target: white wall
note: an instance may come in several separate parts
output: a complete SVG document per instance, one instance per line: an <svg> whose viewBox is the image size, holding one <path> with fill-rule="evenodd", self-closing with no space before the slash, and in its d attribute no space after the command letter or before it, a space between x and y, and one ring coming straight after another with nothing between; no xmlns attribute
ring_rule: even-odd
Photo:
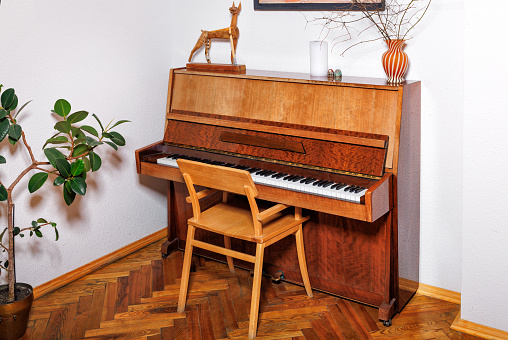
<svg viewBox="0 0 508 340"><path fill-rule="evenodd" d="M435 0L425 18L415 30L415 38L408 41L406 49L410 59L410 69L406 78L422 80L422 136L421 253L420 282L459 292L461 287L462 164L463 66L463 2L459 0ZM243 1L238 21L240 36L237 52L237 60L248 68L300 72L309 73L308 41L320 38L321 26L311 23L307 24L307 20L319 16L320 12L275 12L254 11L252 1ZM200 33L200 29L212 30L227 27L230 21L229 7L232 1L226 0L214 1L194 0L171 5L173 35L170 41L175 67L184 66ZM372 77L385 77L380 60L385 48L383 41L359 46L348 51L343 58L340 54L347 44L336 44L329 56L329 67L341 68L343 74ZM229 62L229 43L212 42L210 53L212 62ZM192 61L205 62L204 50L199 50ZM331 31L326 39L331 47L339 33ZM188 17L188 13L192 13L192 20L182 20Z"/></svg>
<svg viewBox="0 0 508 340"><path fill-rule="evenodd" d="M19 184L15 191L16 209L16 226L27 227L32 219L45 217L58 223L61 239L55 243L53 231L48 230L44 239L17 239L17 268L18 280L36 286L166 227L165 183L136 174L134 150L162 138L170 56L168 15L169 7L166 1L101 0L58 0L44 1L22 0L3 0L0 6L1 37L0 62L0 83L16 89L21 102L33 100L21 115L19 120L38 159L45 160L41 147L45 140L53 134L55 121L50 112L58 98L68 99L75 110L87 110L96 114L106 123L113 119L130 119L132 123L120 125L117 130L125 136L128 144L115 154L108 146L97 152L103 159L102 169L91 176L86 196L77 198L73 205L67 209L61 197L61 191L53 188L52 179L39 191L31 195L26 190L28 178ZM22 168L27 167L28 155L19 145L14 155L6 141L0 145L0 153L7 158L7 164L0 165L0 179L9 185ZM4 201L0 214L2 227L7 224ZM89 124L98 127L92 117Z"/></svg>
<svg viewBox="0 0 508 340"><path fill-rule="evenodd" d="M51 135L53 120L47 116L55 100L62 97L68 99L75 109L85 109L96 113L105 120L127 118L134 122L118 129L127 137L127 146L114 156L95 177L85 198L79 198L72 208L60 211L55 205L61 194L49 186L31 196L25 191L26 181L18 189L17 221L20 226L39 216L45 216L59 222L62 240L54 243L51 237L33 242L25 239L18 242L18 279L38 285L166 226L166 212L163 182L138 176L134 167L134 150L162 137L167 85L168 68L183 66L202 29L226 28L230 21L230 0L147 1L117 0L64 1L4 0L0 6L2 45L0 52L0 83L16 88L22 101L33 99L21 121L37 154L42 155L39 145ZM504 115L506 104L502 91L507 72L502 56L489 58L486 66L478 46L494 49L503 31L501 11L478 15L477 0L434 0L428 14L415 31L415 38L409 41L406 48L411 64L407 78L422 80L422 121L421 282L455 291L463 291L462 318L505 330L508 301L503 300L508 278L505 246L507 242L505 199L502 195L506 188L502 171L507 165L503 130L508 118ZM238 23L241 34L238 47L238 61L253 69L305 72L309 70L308 41L320 38L320 27L306 22L320 12L254 12L252 1L244 1ZM386 48L381 42L358 46L341 58L341 44L330 53L330 67L339 68L347 75L384 77L379 58ZM11 154L7 146L2 143L0 153L8 158L8 164L0 166L0 176L13 178L12 164L28 159ZM213 42L211 52L212 62L228 62L229 44ZM194 60L205 61L201 50ZM334 32L325 39L333 45Z"/></svg>
<svg viewBox="0 0 508 340"><path fill-rule="evenodd" d="M508 189L505 172L508 164L508 146L506 136L508 97L505 83L508 78L508 67L506 63L506 49L501 38L507 31L504 14L508 9L508 4L503 1L494 1L488 16L478 15L477 1L466 0L465 33L466 38L465 59L466 72L465 85L464 137L464 169L464 199L462 300L461 317L466 320L508 331L508 250L508 214L506 193Z"/></svg>

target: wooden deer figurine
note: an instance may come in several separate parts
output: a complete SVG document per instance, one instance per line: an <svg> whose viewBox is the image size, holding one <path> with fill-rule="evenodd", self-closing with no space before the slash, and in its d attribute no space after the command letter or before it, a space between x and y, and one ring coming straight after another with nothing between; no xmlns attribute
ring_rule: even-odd
<svg viewBox="0 0 508 340"><path fill-rule="evenodd" d="M239 34L239 30L237 26L237 19L238 15L241 10L241 1L237 8L234 3L233 1L233 5L228 9L232 15L230 27L212 31L201 30L202 32L196 44L192 50L190 56L188 60L190 62L192 58L194 53L205 44L205 56L208 63L211 63L209 53L211 43L211 39L215 39L230 40L231 44L231 61L233 65L236 65L236 59L235 52L238 40Z"/></svg>

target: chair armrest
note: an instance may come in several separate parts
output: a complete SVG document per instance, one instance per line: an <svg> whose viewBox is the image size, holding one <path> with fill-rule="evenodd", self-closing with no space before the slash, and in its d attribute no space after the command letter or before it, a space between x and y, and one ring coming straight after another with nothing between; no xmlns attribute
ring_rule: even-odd
<svg viewBox="0 0 508 340"><path fill-rule="evenodd" d="M289 206L282 204L278 204L256 215L257 220L261 222L262 221L268 217L269 217L287 208L289 208Z"/></svg>
<svg viewBox="0 0 508 340"><path fill-rule="evenodd" d="M200 199L215 193L219 191L220 190L214 189L204 189L196 194L198 199ZM191 203L191 199L190 196L187 196L186 198L186 202L189 203Z"/></svg>

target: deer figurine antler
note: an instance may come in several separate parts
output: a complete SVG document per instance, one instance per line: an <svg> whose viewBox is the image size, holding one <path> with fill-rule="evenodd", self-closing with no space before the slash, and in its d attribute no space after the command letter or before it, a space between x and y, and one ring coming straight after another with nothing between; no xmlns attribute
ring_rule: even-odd
<svg viewBox="0 0 508 340"><path fill-rule="evenodd" d="M231 44L231 61L233 65L236 65L236 55L235 53L239 35L239 30L237 26L237 19L238 15L241 10L241 1L237 8L233 1L232 7L229 8L229 10L232 15L231 23L229 27L213 31L209 31L201 30L201 34L196 44L192 50L188 61L191 61L194 53L205 44L205 56L208 63L211 63L209 53L211 43L211 39L230 40Z"/></svg>

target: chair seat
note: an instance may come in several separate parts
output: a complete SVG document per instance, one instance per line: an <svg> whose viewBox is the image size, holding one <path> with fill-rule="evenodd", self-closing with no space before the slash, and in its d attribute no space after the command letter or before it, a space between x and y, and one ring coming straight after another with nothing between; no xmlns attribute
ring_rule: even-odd
<svg viewBox="0 0 508 340"><path fill-rule="evenodd" d="M303 217L299 220L295 219L292 211L286 212L287 209L275 214L263 221L263 234L255 237L254 230L252 213L248 205L235 202L237 203L220 203L202 212L201 217L198 221L191 217L187 222L195 227L207 230L227 236L257 243L263 243L280 234L305 222L310 217Z"/></svg>

